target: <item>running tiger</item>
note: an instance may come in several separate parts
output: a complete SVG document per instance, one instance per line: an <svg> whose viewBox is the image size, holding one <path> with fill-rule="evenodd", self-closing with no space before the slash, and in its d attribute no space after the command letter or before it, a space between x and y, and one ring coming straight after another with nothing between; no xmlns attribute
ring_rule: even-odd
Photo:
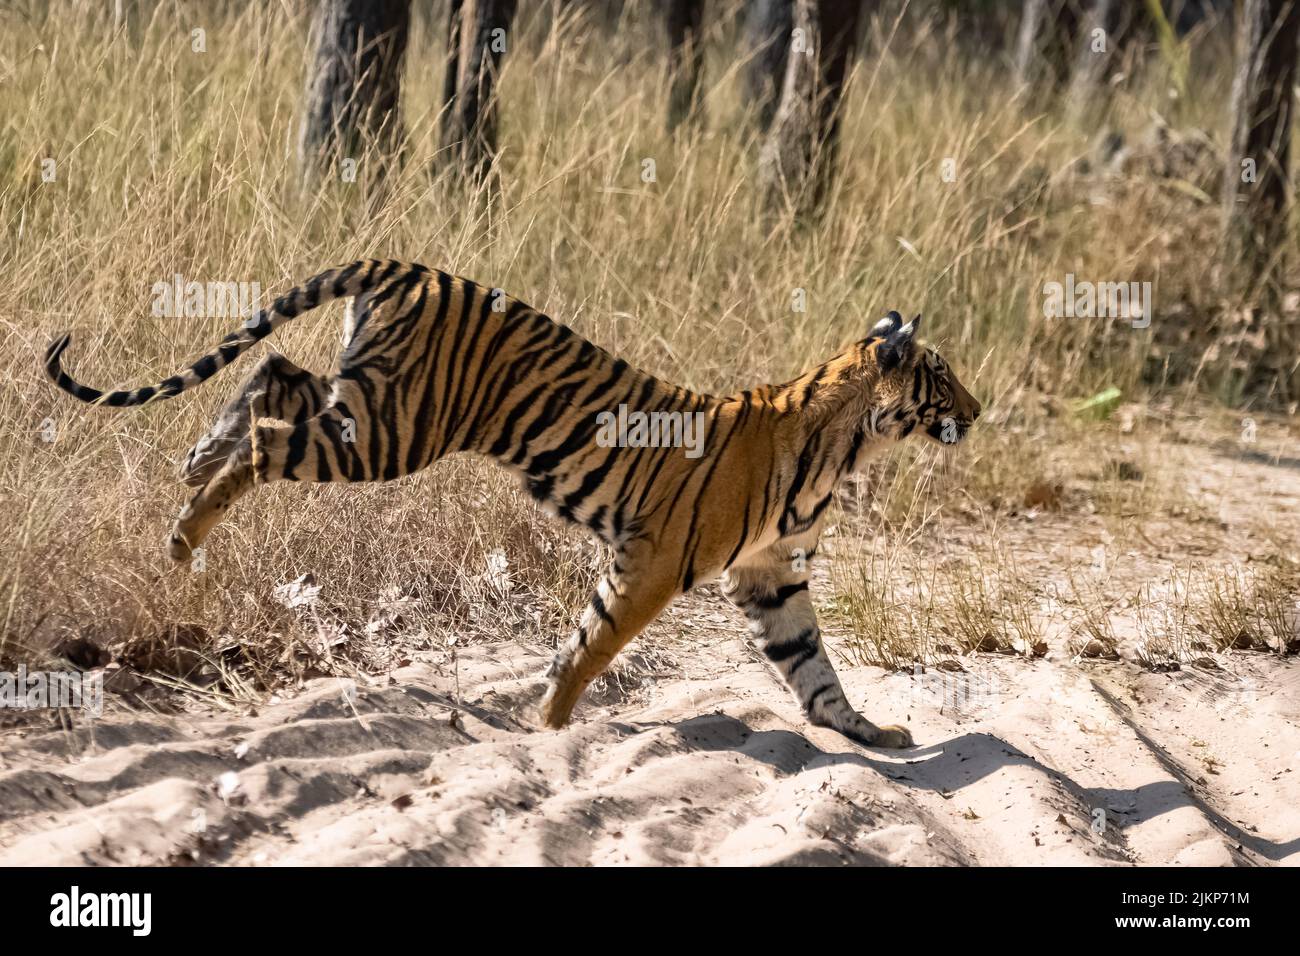
<svg viewBox="0 0 1300 956"><path fill-rule="evenodd" d="M106 393L78 383L60 368L69 335L54 340L45 356L46 373L60 388L84 402L122 407L174 397L215 375L283 323L330 300L351 297L344 348L333 376L317 376L276 353L264 358L183 462L180 480L199 489L181 511L167 542L171 559L184 561L253 484L284 479L321 482L393 480L458 452L486 455L520 476L527 491L552 513L589 528L615 555L572 634L549 668L540 716L552 729L564 726L584 689L675 596L721 574L723 593L744 612L755 641L795 694L810 720L870 747L906 747L913 743L905 727L873 725L850 707L822 643L808 589L809 565L835 485L894 442L918 431L937 442L958 442L980 414L980 406L936 352L916 342L920 316L906 324L892 311L861 340L792 381L717 398L679 388L637 370L524 304L494 290L415 264L365 259L318 275L277 299L185 371L154 386ZM596 440L615 410L678 414L703 425L694 453L644 442Z"/></svg>

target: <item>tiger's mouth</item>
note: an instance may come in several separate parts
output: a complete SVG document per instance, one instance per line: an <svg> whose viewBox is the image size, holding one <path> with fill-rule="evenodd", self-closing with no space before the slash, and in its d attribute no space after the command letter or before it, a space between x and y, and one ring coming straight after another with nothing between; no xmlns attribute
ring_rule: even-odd
<svg viewBox="0 0 1300 956"><path fill-rule="evenodd" d="M925 429L926 435L932 440L946 447L950 447L963 441L974 422L971 419L949 415L935 421Z"/></svg>

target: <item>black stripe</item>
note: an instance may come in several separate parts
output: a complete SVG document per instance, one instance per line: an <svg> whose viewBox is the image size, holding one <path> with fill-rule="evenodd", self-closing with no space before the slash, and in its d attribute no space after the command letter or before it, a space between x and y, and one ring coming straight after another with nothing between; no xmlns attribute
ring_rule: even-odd
<svg viewBox="0 0 1300 956"><path fill-rule="evenodd" d="M840 469L841 473L847 472L852 466L861 449L863 443L865 439L865 427L859 426L855 433L848 453Z"/></svg>
<svg viewBox="0 0 1300 956"><path fill-rule="evenodd" d="M342 421L349 419L357 423L357 416L353 414L349 406L338 400L333 407L338 414L338 418L327 417L323 422L330 422L330 427L324 430L335 446L339 461L340 470L347 473L349 481L358 482L365 480L364 461L360 452L356 447L355 435L353 442L344 442L342 436Z"/></svg>
<svg viewBox="0 0 1300 956"><path fill-rule="evenodd" d="M598 592L593 593L590 601L590 605L600 618L612 626L614 626L614 621Z"/></svg>
<svg viewBox="0 0 1300 956"><path fill-rule="evenodd" d="M457 450L464 451L470 449L482 410L483 402L492 384L488 373L504 345L510 341L519 329L518 316L529 309L521 303L514 302L503 317L497 322L498 328L485 349L477 366L469 375L471 389L466 398L464 419L467 423L462 440L457 446Z"/></svg>
<svg viewBox="0 0 1300 956"><path fill-rule="evenodd" d="M773 595L766 595L755 599L754 603L763 610L773 610L781 608L794 595L808 589L808 581L781 586Z"/></svg>
<svg viewBox="0 0 1300 956"><path fill-rule="evenodd" d="M818 698L824 694L835 690L837 685L834 683L828 683L820 686L809 695L805 703L805 708L810 712L813 708Z"/></svg>
<svg viewBox="0 0 1300 956"><path fill-rule="evenodd" d="M554 485L554 476L548 475L541 478L531 478L527 480L526 487L530 494L539 501L544 502L548 500Z"/></svg>
<svg viewBox="0 0 1300 956"><path fill-rule="evenodd" d="M369 271L373 271L374 262L367 260L359 260L336 272L333 277L332 292L334 298L342 297L347 290L349 282L363 266L369 265Z"/></svg>
<svg viewBox="0 0 1300 956"><path fill-rule="evenodd" d="M434 458L439 457L446 445L448 436L455 427L455 409L452 403L452 386L459 388L461 383L455 372L456 367L452 357L461 347L478 287L468 280L459 279L462 302L461 312L453 333L444 333L443 338L449 345L445 373L442 379L442 405L438 411L435 428L440 440ZM431 371L436 377L439 373L436 361ZM439 359L442 353L442 341L439 345Z"/></svg>
<svg viewBox="0 0 1300 956"><path fill-rule="evenodd" d="M718 449L712 461L710 469L701 483L701 488L706 481L721 460L726 450L737 431L736 422L733 422L732 427ZM692 474L687 480L681 482L677 492L669 506L661 525L666 526L670 523L672 516L684 493L691 483ZM713 418L713 423L717 422L719 416L716 409ZM661 456L666 460L668 456ZM641 497L645 497L645 491Z"/></svg>
<svg viewBox="0 0 1300 956"><path fill-rule="evenodd" d="M470 387L469 396L473 396L478 384L476 376L482 369L473 369L473 360L481 338L488 325L492 304L492 298L489 292L484 292L477 318L469 327L469 340L460 344L459 354L463 357L456 380L455 394L451 401L450 416L438 450L438 457L447 452L455 435L464 420L461 407L467 381ZM470 310L471 300L467 299L466 312ZM470 282L465 287L477 290ZM449 359L448 367L450 372L451 364Z"/></svg>
<svg viewBox="0 0 1300 956"><path fill-rule="evenodd" d="M378 407L376 403L376 388L367 375L364 368L349 366L342 369L336 377L341 380L354 382L360 392L360 397L366 412L368 446L369 476L377 478L380 473L380 456L381 450L379 444L380 433ZM364 480L367 476L358 470L363 460L359 449L354 454L354 476L351 480ZM360 419L349 413L347 416L360 426ZM342 409L342 403L336 403L336 408ZM361 438L359 426L357 439Z"/></svg>
<svg viewBox="0 0 1300 956"><path fill-rule="evenodd" d="M815 640L816 629L806 629L791 639L774 645L770 644L763 649L764 654L774 663L779 663L796 656L805 654L809 657L816 654L817 648Z"/></svg>
<svg viewBox="0 0 1300 956"><path fill-rule="evenodd" d="M795 512L796 499L803 486L812 463L814 447L820 436L819 434L813 434L799 456L795 475L787 492L785 504L778 528L783 535L788 534L788 517L790 513Z"/></svg>
<svg viewBox="0 0 1300 956"><path fill-rule="evenodd" d="M724 570L730 567L737 558L747 541L749 529L749 506L747 502L743 519L743 523L741 533L735 547L723 565Z"/></svg>
<svg viewBox="0 0 1300 956"><path fill-rule="evenodd" d="M534 474L550 471L581 444L586 444L597 428L593 415L590 424L582 410L588 407L594 397L605 393L621 374L616 368L615 373L594 388L588 397L580 401L577 395L585 383L583 378L565 384L552 394L541 413L530 424L521 436L511 460L511 464L523 464L528 454L531 444L546 431L560 422L561 405L570 405L579 410L578 425L558 447L541 454L526 466L527 471ZM557 384L585 372L590 368L589 354L579 347L577 355L554 380ZM546 463L538 464L539 457ZM573 440L581 434L581 440ZM623 400L631 397L629 392ZM569 449L561 453L559 449Z"/></svg>
<svg viewBox="0 0 1300 956"><path fill-rule="evenodd" d="M596 468L586 474L578 488L566 495L564 502L564 508L571 512L580 510L583 502L600 488L613 465L624 450L616 447L609 449L604 461Z"/></svg>
<svg viewBox="0 0 1300 956"><path fill-rule="evenodd" d="M587 520L586 525L601 538L606 538L604 525L607 509L606 505L600 505Z"/></svg>
<svg viewBox="0 0 1300 956"><path fill-rule="evenodd" d="M425 463L422 459L426 445L432 445L429 432L431 425L430 418L434 411L432 396L436 383L436 349L431 354L434 363L425 371L423 390L419 400L406 459L407 473L414 472ZM437 313L430 331L430 337L439 334L449 308L451 277L439 271L436 275L439 298Z"/></svg>
<svg viewBox="0 0 1300 956"><path fill-rule="evenodd" d="M548 364L557 358L556 341L546 341L554 336L559 328L546 319L542 329L517 348L518 355L502 373L494 377L497 381L489 389L472 420L464 443L471 447L476 447L485 454L491 453L485 442L488 436L483 434L485 427L498 416L507 401L515 391L536 369L537 365L545 359Z"/></svg>
<svg viewBox="0 0 1300 956"><path fill-rule="evenodd" d="M304 460L308 443L309 425L303 424L294 426L289 437L283 472L283 477L289 480L297 480L294 469Z"/></svg>
<svg viewBox="0 0 1300 956"><path fill-rule="evenodd" d="M704 525L701 514L704 498L702 494L697 497L692 509L691 536L695 543L691 548L686 573L683 579L684 589L689 589L695 578L694 560L699 548ZM701 482L702 489L707 487L724 456L733 435L742 429L747 420L750 409L749 404L742 404L740 411L733 422L731 430L707 469ZM748 509L746 508L744 519L747 534L748 520ZM689 411L683 414L692 414Z"/></svg>
<svg viewBox="0 0 1300 956"><path fill-rule="evenodd" d="M329 466L324 448L319 441L315 441L314 447L317 458L317 482L331 482L333 477L332 472Z"/></svg>
<svg viewBox="0 0 1300 956"><path fill-rule="evenodd" d="M302 311L309 311L314 309L320 304L321 290L330 273L326 272L317 275L309 279L303 291L303 306Z"/></svg>
<svg viewBox="0 0 1300 956"><path fill-rule="evenodd" d="M589 404L583 402L577 424L560 445L539 453L528 462L526 468L530 474L544 474L555 470L569 457L590 444L598 427L595 414L591 413ZM550 425L555 424L555 414L548 403L546 413L533 423L524 435L514 457L515 463L520 463L527 457L530 443L542 434ZM578 382L556 394L551 401L566 401L583 383ZM631 397L630 388L614 404L626 403ZM607 390L602 384L596 389L602 394ZM610 377L611 385L615 376Z"/></svg>
<svg viewBox="0 0 1300 956"><path fill-rule="evenodd" d="M511 447L511 439L515 426L526 411L532 407L537 399L548 388L547 384L542 384L537 386L511 409L502 423L501 429L496 440L486 453L493 457L500 457Z"/></svg>
<svg viewBox="0 0 1300 956"><path fill-rule="evenodd" d="M191 366L191 372L195 374L201 381L210 378L218 369L216 355L208 354L201 358Z"/></svg>

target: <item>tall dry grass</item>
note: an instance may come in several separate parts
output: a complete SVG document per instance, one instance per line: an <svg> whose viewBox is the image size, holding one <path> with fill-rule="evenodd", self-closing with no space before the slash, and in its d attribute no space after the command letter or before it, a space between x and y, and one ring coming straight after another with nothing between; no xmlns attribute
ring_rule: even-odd
<svg viewBox="0 0 1300 956"><path fill-rule="evenodd" d="M109 4L20 2L0 12L0 323L4 338L0 387L0 657L35 659L60 638L80 634L109 644L168 633L177 624L200 625L215 646L233 639L262 675L329 665L386 603L406 601L401 625L424 640L507 631L538 639L559 633L590 582L594 559L586 541L542 516L493 468L473 462L448 463L387 486L258 488L212 536L204 573L169 566L160 543L187 491L173 481L177 463L243 374L234 370L194 393L140 410L86 409L44 382L39 357L56 331L75 332L67 364L79 379L102 386L150 383L191 361L233 326L231 319L154 318L152 285L171 278L255 282L272 294L324 267L360 256L405 257L506 289L632 361L680 384L715 392L791 376L864 332L887 309L925 313L928 332L990 411L933 496L930 452L901 451L890 471L930 515L965 481L1019 480L1016 463L1043 455L1044 394L1066 401L1114 384L1131 393L1150 380L1150 334L1112 323L1044 319L1042 283L1066 276L1156 282L1156 303L1198 302L1216 210L1155 182L1131 185L1102 205L1064 182L1097 131L1071 126L1053 106L1037 113L1013 98L1008 68L996 57L962 50L958 30L912 11L875 22L845 105L842 175L823 222L765 229L755 211L756 134L736 82L742 54L734 0L710 29L705 123L666 135L667 57L653 3L635 0L611 34L570 5L524 5L501 81L500 197L489 205L435 167L442 17L416 19L404 71L404 162L373 188L374 155L362 157L359 182L302 187L294 159L308 17L307 4L145 3L116 31ZM1170 107L1160 64L1118 97L1110 122L1139 129L1156 109L1219 132L1228 66L1209 44L1186 97ZM339 308L300 318L272 344L306 367L327 371L338 348ZM272 589L310 572L322 589L310 616L281 606ZM344 638L321 649L321 617ZM205 30L206 53L192 52L192 29ZM792 310L794 289L807 290L807 312ZM41 181L43 159L56 161L56 181ZM943 159L956 160L956 182L942 180ZM645 159L654 160L656 182L643 182Z"/></svg>

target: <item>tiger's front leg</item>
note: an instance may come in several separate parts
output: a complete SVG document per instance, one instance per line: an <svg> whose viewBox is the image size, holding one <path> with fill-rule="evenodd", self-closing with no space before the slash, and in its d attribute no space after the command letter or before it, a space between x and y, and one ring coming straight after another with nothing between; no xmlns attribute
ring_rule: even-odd
<svg viewBox="0 0 1300 956"><path fill-rule="evenodd" d="M246 438L257 419L265 417L298 424L320 412L329 401L330 381L299 367L282 355L272 353L259 363L220 413L211 428L187 452L180 469L180 480L191 487L201 487L217 474L236 447Z"/></svg>
<svg viewBox="0 0 1300 956"><path fill-rule="evenodd" d="M188 560L193 552L243 495L259 483L282 480L326 482L378 480L361 451L371 446L364 420L359 422L344 413L344 407L332 407L298 425L254 426L226 457L220 469L195 493L176 519L168 541L168 555L176 562ZM362 407L354 398L354 407Z"/></svg>
<svg viewBox="0 0 1300 956"><path fill-rule="evenodd" d="M540 705L542 720L548 727L559 729L566 724L576 703L587 686L603 671L622 648L659 614L677 593L676 576L652 567L640 568L633 564L623 565L621 556L601 580L581 617L579 625L567 643L560 648L547 671L548 687Z"/></svg>
<svg viewBox="0 0 1300 956"><path fill-rule="evenodd" d="M897 748L913 746L911 735L905 727L894 725L878 727L858 714L849 703L823 645L808 589L807 555L815 548L815 538L806 542L778 543L748 564L731 568L722 580L722 592L746 614L754 641L790 687L813 725L830 727L861 744L872 747Z"/></svg>

